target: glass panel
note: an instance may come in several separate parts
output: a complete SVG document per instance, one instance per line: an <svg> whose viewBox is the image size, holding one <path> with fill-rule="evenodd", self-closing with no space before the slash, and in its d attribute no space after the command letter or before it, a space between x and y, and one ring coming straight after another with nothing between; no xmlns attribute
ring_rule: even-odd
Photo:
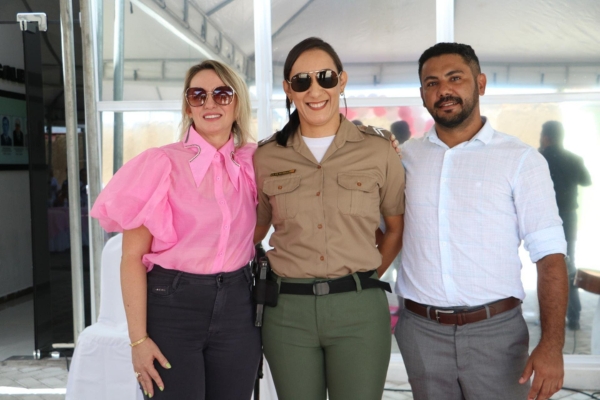
<svg viewBox="0 0 600 400"><path fill-rule="evenodd" d="M488 116L495 129L514 135L535 148L540 147L540 136L542 124L550 119L562 122L565 131L564 140L564 148L582 158L584 164L592 178L592 186L578 186L576 217L576 235L566 237L570 245L570 263L572 269L585 269L600 272L600 266L596 263L595 248L596 229L600 221L600 213L597 206L600 202L600 187L594 183L600 175L600 163L596 154L600 146L600 102L589 103L579 102L565 102L560 103L482 105L482 114ZM591 354L591 331L593 318L596 308L600 306L597 295L580 289L573 289L578 294L581 304L581 314L579 319L580 331L567 330L565 346L563 350L564 354ZM532 264L526 251L521 248L520 252L523 265L522 278L527 295L523 307L524 315L530 329L530 351L539 343L540 336L539 313L537 298L537 275L535 265ZM565 213L570 209L559 207L560 213ZM568 179L577 180L578 176L569 176ZM574 300L572 295L570 307L575 305ZM576 312L572 320L576 321ZM573 272L569 278L573 279Z"/></svg>
<svg viewBox="0 0 600 400"><path fill-rule="evenodd" d="M254 50L253 21L253 0L237 0L235 4L217 8L223 0L206 0L202 1L182 0L136 0L130 2L126 0L124 31L124 73L123 100L177 100L181 97L182 86L186 71L190 66L207 59L216 59L228 64L249 81L254 80L254 64L250 57ZM113 55L115 31L114 25L115 1L105 1L104 6L102 42L102 100L113 100Z"/></svg>
<svg viewBox="0 0 600 400"><path fill-rule="evenodd" d="M160 112L147 112L123 112L124 127L123 144L123 163L125 163L145 150L154 147L158 147L179 141L181 133L180 129L181 113L172 111ZM113 152L114 112L103 112L102 117L102 129L103 133L102 148L102 177L103 185L106 185L113 175ZM252 141L256 142L256 110L253 110L251 125L251 131Z"/></svg>
<svg viewBox="0 0 600 400"><path fill-rule="evenodd" d="M600 203L600 186L594 184L596 179L600 174L600 161L597 156L597 150L600 146L600 102L565 102L559 103L505 104L481 105L481 113L487 117L495 129L515 136L536 149L540 146L541 125L548 120L561 121L565 128L564 148L581 157L592 178L592 185L585 187L579 186L577 200L579 206L577 210L578 222L576 239L571 257L575 268L600 272L595 255L595 229L600 223L600 212L596 205ZM380 126L388 130L393 122L400 120L406 121L410 128L411 138L420 137L433 125L433 121L425 108L418 106L406 106L402 107L354 107L348 109L347 118L360 120L364 125ZM596 308L600 306L597 295L581 289L574 289L579 295L582 306L579 331L567 331L564 354L591 354L591 329ZM536 346L540 337L539 311L537 296L537 274L535 265L530 261L528 253L521 247L519 251L523 265L522 278L527 295L523 307L524 315L530 330L530 350ZM275 129L280 129L287 121L286 109L279 108L274 111ZM400 264L398 259L381 279L391 282L395 281ZM388 294L393 323L395 320L394 314L398 306L398 296ZM393 351L398 352L395 339L392 339Z"/></svg>
<svg viewBox="0 0 600 400"><path fill-rule="evenodd" d="M180 135L179 126L181 119L181 113L175 112L128 112L123 114L123 163L125 163L145 150L152 147L157 147L169 144L178 140ZM102 115L102 130L103 134L102 147L102 178L104 186L109 181L113 174L113 151L114 113L105 111Z"/></svg>

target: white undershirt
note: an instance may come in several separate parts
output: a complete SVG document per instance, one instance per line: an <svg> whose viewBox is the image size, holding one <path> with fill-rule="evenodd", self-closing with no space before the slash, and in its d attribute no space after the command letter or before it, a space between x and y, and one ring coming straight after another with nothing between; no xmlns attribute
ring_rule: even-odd
<svg viewBox="0 0 600 400"><path fill-rule="evenodd" d="M335 137L335 135L325 137L317 138L313 138L307 137L302 135L303 140L312 153L316 160L320 163L327 150L333 141Z"/></svg>

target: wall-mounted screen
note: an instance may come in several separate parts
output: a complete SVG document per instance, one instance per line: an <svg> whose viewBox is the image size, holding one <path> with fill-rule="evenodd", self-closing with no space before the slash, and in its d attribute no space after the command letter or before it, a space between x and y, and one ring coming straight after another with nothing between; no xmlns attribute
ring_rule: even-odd
<svg viewBox="0 0 600 400"><path fill-rule="evenodd" d="M4 166L24 165L28 164L27 131L27 117L25 95L6 91L0 90L0 168Z"/></svg>

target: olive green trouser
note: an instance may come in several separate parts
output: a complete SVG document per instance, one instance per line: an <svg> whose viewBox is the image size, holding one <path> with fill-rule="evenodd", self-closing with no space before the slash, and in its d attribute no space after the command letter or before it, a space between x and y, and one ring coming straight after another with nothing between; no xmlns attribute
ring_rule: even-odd
<svg viewBox="0 0 600 400"><path fill-rule="evenodd" d="M358 289L357 291L319 296L280 294L277 307L265 307L262 334L264 352L272 373L279 400L326 400L328 391L329 400L378 400L382 398L391 351L390 316L386 297L382 289ZM291 279L281 278L282 282L308 283L315 279Z"/></svg>

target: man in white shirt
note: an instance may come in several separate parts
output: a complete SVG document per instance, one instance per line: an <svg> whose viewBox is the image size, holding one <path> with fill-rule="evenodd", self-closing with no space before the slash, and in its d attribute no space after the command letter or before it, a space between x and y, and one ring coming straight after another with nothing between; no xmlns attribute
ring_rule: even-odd
<svg viewBox="0 0 600 400"><path fill-rule="evenodd" d="M419 61L419 72L423 104L435 120L435 125L421 138L410 140L403 145L403 161L406 171L406 208L401 270L398 279L398 291L405 300L405 306L396 333L415 399L468 399L545 400L561 388L564 374L562 353L568 288L565 261L566 245L547 163L537 151L516 138L494 130L486 119L480 115L479 98L485 92L486 76L481 73L478 59L470 45L440 42L424 52ZM542 333L540 343L528 356L528 330L521 313L521 302L525 295L520 278L521 263L517 252L521 241L537 265L539 302Z"/></svg>

